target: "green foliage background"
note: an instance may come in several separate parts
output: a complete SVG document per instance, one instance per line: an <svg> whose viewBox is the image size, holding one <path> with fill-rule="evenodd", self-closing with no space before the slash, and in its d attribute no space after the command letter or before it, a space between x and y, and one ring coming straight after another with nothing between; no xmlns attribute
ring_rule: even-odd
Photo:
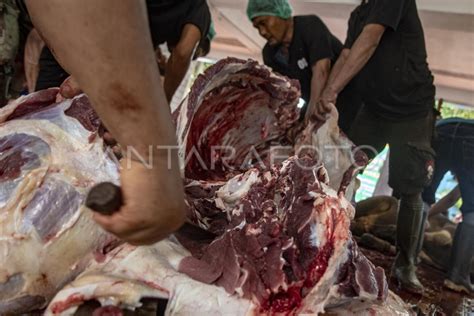
<svg viewBox="0 0 474 316"><path fill-rule="evenodd" d="M442 117L445 118L458 117L468 119L474 119L474 108L471 109L466 107L461 107L454 104L445 102L442 107L441 114L442 112Z"/></svg>

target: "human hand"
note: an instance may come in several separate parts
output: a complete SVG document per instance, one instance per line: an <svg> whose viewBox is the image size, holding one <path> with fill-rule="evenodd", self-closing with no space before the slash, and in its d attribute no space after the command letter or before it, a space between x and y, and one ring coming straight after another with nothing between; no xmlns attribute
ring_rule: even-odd
<svg viewBox="0 0 474 316"><path fill-rule="evenodd" d="M286 138L291 144L295 144L298 138L301 134L304 129L305 124L299 122L293 126L288 130L286 134Z"/></svg>
<svg viewBox="0 0 474 316"><path fill-rule="evenodd" d="M306 126L311 122L325 121L323 120L325 119L320 118L319 113L320 101L314 102L316 101L310 101L307 108L305 115L304 121L304 125Z"/></svg>
<svg viewBox="0 0 474 316"><path fill-rule="evenodd" d="M157 166L152 169L148 168L142 163L132 160L122 161L121 184L124 205L119 211L110 216L95 213L94 218L104 229L130 244L137 245L152 244L165 238L176 230L184 223L185 209L182 182L178 172L174 170ZM155 161L157 165L167 164L167 156L165 162ZM167 172L170 176L164 176ZM169 179L164 181L159 179Z"/></svg>
<svg viewBox="0 0 474 316"><path fill-rule="evenodd" d="M69 99L74 97L82 93L82 91L77 81L71 76L70 76L61 84L59 94L65 99Z"/></svg>
<svg viewBox="0 0 474 316"><path fill-rule="evenodd" d="M320 101L316 107L316 110L314 114L319 120L325 121L327 120L329 115L328 115L332 110L333 107L335 107L338 95L332 87L328 86L323 92L322 96Z"/></svg>

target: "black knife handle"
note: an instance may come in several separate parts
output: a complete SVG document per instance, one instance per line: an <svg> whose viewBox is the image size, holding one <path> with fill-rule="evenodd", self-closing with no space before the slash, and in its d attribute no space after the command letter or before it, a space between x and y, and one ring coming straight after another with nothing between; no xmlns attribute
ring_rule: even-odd
<svg viewBox="0 0 474 316"><path fill-rule="evenodd" d="M96 185L90 190L86 198L86 206L95 212L105 215L109 216L119 211L123 203L123 199L122 192L120 187L112 183L108 182L104 182Z"/></svg>
<svg viewBox="0 0 474 316"><path fill-rule="evenodd" d="M100 183L94 186L89 192L86 199L86 206L95 212L109 216L120 210L120 209L123 204L122 192L120 187L110 182L103 182L105 183ZM210 232L196 225L186 222L177 232L190 239L197 240L213 240L216 238L216 234Z"/></svg>

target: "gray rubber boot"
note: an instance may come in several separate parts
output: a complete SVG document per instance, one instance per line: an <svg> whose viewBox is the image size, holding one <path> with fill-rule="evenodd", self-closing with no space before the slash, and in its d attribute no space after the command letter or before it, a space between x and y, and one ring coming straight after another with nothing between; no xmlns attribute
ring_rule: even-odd
<svg viewBox="0 0 474 316"><path fill-rule="evenodd" d="M421 261L418 257L423 248L424 236L425 229L429 211L431 206L427 205L429 204L423 203L423 210L422 214L423 218L422 219L422 226L420 230L419 231L419 236L417 244L417 249L416 251L417 255L417 259L416 263L419 264Z"/></svg>
<svg viewBox="0 0 474 316"><path fill-rule="evenodd" d="M423 234L419 232L423 229L423 204L420 193L415 195L403 195L400 201L400 208L397 223L397 256L392 271L392 276L396 278L400 286L411 293L422 294L424 290L423 286L417 277L416 272L416 268L418 253L419 239Z"/></svg>
<svg viewBox="0 0 474 316"><path fill-rule="evenodd" d="M471 264L474 252L474 212L465 216L462 223L459 224L456 231L453 243L451 253L448 277L445 281L445 286L452 290L459 292L464 292L468 294L473 294L474 292L473 286L470 279Z"/></svg>

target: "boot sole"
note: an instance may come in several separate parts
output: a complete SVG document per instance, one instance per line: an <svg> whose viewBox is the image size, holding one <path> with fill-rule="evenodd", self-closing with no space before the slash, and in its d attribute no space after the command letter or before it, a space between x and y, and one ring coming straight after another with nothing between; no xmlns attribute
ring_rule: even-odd
<svg viewBox="0 0 474 316"><path fill-rule="evenodd" d="M444 286L449 289L456 292L460 293L464 293L468 295L473 294L464 286L456 284L450 280L445 280L444 282Z"/></svg>
<svg viewBox="0 0 474 316"><path fill-rule="evenodd" d="M396 284L398 288L399 289L404 290L412 294L418 295L422 295L425 293L425 289L423 288L414 287L407 283L402 282L396 275L392 275L391 278Z"/></svg>

